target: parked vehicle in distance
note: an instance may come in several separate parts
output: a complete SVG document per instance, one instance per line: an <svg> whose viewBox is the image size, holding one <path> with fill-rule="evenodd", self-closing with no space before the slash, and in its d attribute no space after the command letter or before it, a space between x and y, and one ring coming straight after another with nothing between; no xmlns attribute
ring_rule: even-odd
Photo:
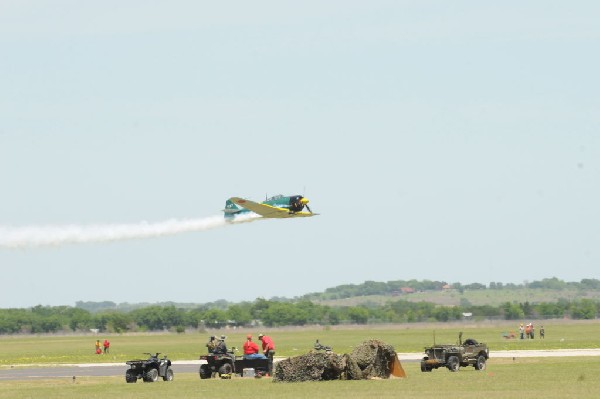
<svg viewBox="0 0 600 399"><path fill-rule="evenodd" d="M161 353L150 354L152 353L143 353L149 355L148 360L130 360L125 363L131 367L126 370L125 378L127 383L136 383L138 379L142 378L144 382L156 382L160 376L165 381L172 381L175 376L171 367L171 360L168 359L166 355L160 359L158 357Z"/></svg>
<svg viewBox="0 0 600 399"><path fill-rule="evenodd" d="M484 370L486 367L486 362L489 358L489 349L485 343L479 343L474 339L470 338L462 342L462 331L459 334L458 344L454 344L434 345L430 347L425 347L425 355L421 362L421 372L429 372L440 367L446 367L452 372L458 372L461 367L472 366L477 370Z"/></svg>
<svg viewBox="0 0 600 399"><path fill-rule="evenodd" d="M253 369L256 377L266 375L269 371L269 359L246 359L241 356L235 356L235 348L225 353L210 353L206 355L201 355L199 359L207 362L200 365L199 373L200 379L207 379L217 375L221 378L230 378L234 374L242 375L244 369Z"/></svg>

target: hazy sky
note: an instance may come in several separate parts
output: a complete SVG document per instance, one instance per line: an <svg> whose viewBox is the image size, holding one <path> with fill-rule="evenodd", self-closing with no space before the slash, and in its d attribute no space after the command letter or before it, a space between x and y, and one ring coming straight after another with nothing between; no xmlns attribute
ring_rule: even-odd
<svg viewBox="0 0 600 399"><path fill-rule="evenodd" d="M1 307L72 305L77 301L154 302L163 301L198 302L296 296L342 284L409 279L488 283L492 281L520 283L554 276L567 281L600 277L600 52L600 3L593 1L556 2L406 1L104 1L100 2L3 0L0 4L0 222ZM76 230L101 225L103 229L142 228L174 219L202 225L215 220L230 195L258 200L276 194L305 194L318 217L293 220L268 220L151 238L13 248L5 242L16 230L51 235L67 225Z"/></svg>

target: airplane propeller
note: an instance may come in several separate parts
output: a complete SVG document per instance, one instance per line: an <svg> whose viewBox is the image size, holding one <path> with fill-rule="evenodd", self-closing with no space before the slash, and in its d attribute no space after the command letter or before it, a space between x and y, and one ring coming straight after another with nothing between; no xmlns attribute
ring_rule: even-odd
<svg viewBox="0 0 600 399"><path fill-rule="evenodd" d="M303 206L301 207L306 207L308 211L312 214L312 212L309 206L308 205L309 200L305 197L301 196L299 200L299 203Z"/></svg>

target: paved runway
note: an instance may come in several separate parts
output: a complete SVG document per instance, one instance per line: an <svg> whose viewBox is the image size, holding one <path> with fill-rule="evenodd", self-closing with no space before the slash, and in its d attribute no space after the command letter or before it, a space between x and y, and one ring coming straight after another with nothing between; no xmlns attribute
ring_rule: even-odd
<svg viewBox="0 0 600 399"><path fill-rule="evenodd" d="M125 376L125 372L128 367L124 362L123 364L93 365L84 365L78 366L72 365L68 366L32 367L20 368L22 367L15 367L8 369L0 369L0 381L11 380L53 379L58 378L88 377L93 376L99 377L112 376ZM199 365L192 363L178 363L172 365L174 373L198 373Z"/></svg>

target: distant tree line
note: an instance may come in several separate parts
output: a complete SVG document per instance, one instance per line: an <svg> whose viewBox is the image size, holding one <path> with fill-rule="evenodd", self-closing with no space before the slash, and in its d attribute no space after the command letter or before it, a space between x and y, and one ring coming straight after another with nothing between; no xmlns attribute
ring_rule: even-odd
<svg viewBox="0 0 600 399"><path fill-rule="evenodd" d="M259 298L253 302L244 302L230 305L225 308L204 305L186 309L170 305L164 306L152 305L128 311L106 310L95 312L76 307L60 306L49 307L40 305L26 309L0 309L0 334L74 332L96 329L103 332L158 331L168 330L182 332L187 328L201 329L261 324L267 326L298 326L311 324L334 325L345 323L359 324L434 321L444 322L463 319L465 313L471 313L473 318L492 318L514 320L569 317L575 319L595 319L600 311L600 302L587 299L569 301L563 300L551 303L505 303L499 306L472 306L467 304L459 306L441 306L426 302L411 302L404 300L391 301L383 305L370 305L334 307L317 304L305 299L283 302Z"/></svg>
<svg viewBox="0 0 600 399"><path fill-rule="evenodd" d="M351 284L341 285L331 288L327 288L323 293L313 293L305 295L301 298L315 301L326 300L343 299L360 296L377 295L381 295L388 296L402 293L407 287L416 292L442 290L450 288L458 290L463 293L466 290L484 290L489 289L493 290L504 289L539 289L562 290L572 289L579 290L600 290L600 280L594 279L584 279L579 282L566 282L554 277L528 283L518 284L511 283L491 282L488 287L484 284L478 283L467 284L455 283L450 284L444 281L419 280L400 280L384 282L367 281L361 284Z"/></svg>

